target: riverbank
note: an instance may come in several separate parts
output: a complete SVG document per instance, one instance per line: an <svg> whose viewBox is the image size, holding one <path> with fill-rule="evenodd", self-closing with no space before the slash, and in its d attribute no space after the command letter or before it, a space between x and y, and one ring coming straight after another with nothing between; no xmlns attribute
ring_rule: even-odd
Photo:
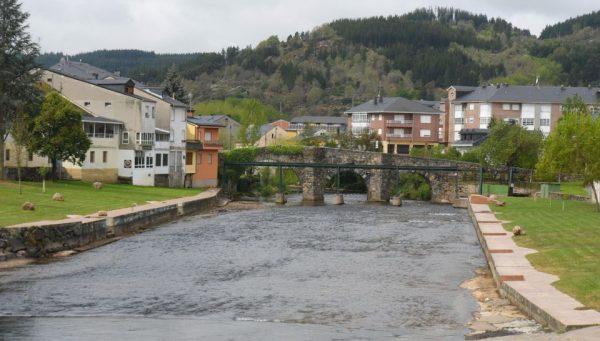
<svg viewBox="0 0 600 341"><path fill-rule="evenodd" d="M584 327L600 323L600 314L593 310L586 309L581 303L559 291L551 284L557 281L559 277L540 272L533 267L526 257L536 252L535 250L520 247L515 244L511 233L504 229L501 223L491 211L486 197L472 195L470 199L469 210L475 225L476 231L497 287L501 295L507 298L522 310L542 324L547 326L555 331L562 332L572 329Z"/></svg>
<svg viewBox="0 0 600 341"><path fill-rule="evenodd" d="M125 236L139 232L161 223L174 220L182 216L191 214L217 206L218 189L212 189L194 196L155 202L129 208L123 208L87 216L74 217L67 219L55 221L41 221L13 226L6 228L0 228L0 261L10 261L6 264L17 266L22 265L23 261L14 261L25 258L41 258L51 256L59 252L81 249L96 245L104 245L119 239Z"/></svg>

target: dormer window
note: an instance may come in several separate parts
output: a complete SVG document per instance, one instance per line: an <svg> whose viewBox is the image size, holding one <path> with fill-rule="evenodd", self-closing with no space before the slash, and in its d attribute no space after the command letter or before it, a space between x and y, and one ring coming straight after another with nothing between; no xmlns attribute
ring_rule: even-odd
<svg viewBox="0 0 600 341"><path fill-rule="evenodd" d="M111 102L105 102L105 107L111 107L112 103L111 105Z"/></svg>

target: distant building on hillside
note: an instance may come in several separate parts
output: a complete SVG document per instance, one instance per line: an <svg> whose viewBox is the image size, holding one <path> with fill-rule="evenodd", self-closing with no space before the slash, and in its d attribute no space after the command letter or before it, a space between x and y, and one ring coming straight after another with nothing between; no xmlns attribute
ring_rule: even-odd
<svg viewBox="0 0 600 341"><path fill-rule="evenodd" d="M502 84L475 87L465 86L452 86L447 89L448 93L447 103L449 122L448 128L449 144L454 145L456 141L461 140L461 131L465 129L487 129L492 118L513 121L529 130L540 130L544 135L548 135L562 115L562 105L568 97L578 96L595 112L599 111L598 103L600 99L600 88L594 87L531 86L519 86Z"/></svg>
<svg viewBox="0 0 600 341"><path fill-rule="evenodd" d="M347 121L345 117L323 116L299 116L291 119L287 130L293 135L301 135L305 130L309 129L316 133L319 132L325 132L328 134L342 134L346 132L347 128Z"/></svg>
<svg viewBox="0 0 600 341"><path fill-rule="evenodd" d="M346 111L348 126L353 135L358 135L366 131L375 132L380 136L383 146L383 152L397 154L409 154L411 148L422 148L426 146L433 146L440 143L439 134L439 119L442 112L433 105L400 97L379 97L354 107Z"/></svg>
<svg viewBox="0 0 600 341"><path fill-rule="evenodd" d="M281 142L288 139L288 135L286 131L278 125L272 125L270 122L261 126L259 131L260 137L254 146L260 147L264 147Z"/></svg>

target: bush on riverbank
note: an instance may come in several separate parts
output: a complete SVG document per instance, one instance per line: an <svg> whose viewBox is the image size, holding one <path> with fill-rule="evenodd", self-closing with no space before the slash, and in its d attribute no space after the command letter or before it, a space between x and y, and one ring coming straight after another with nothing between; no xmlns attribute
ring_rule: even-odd
<svg viewBox="0 0 600 341"><path fill-rule="evenodd" d="M414 173L402 173L399 180L398 184L394 188L391 195L400 196L406 199L412 200L416 200L429 201L431 198L431 188L428 182L422 175Z"/></svg>

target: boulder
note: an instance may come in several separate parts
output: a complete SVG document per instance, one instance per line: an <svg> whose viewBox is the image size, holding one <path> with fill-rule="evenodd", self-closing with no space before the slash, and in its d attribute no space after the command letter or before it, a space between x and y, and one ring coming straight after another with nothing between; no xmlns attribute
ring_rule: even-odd
<svg viewBox="0 0 600 341"><path fill-rule="evenodd" d="M514 236L524 235L524 231L521 226L517 225L515 225L512 231Z"/></svg>
<svg viewBox="0 0 600 341"><path fill-rule="evenodd" d="M22 206L22 209L25 210L31 211L35 210L35 207L33 203L29 202L25 202Z"/></svg>
<svg viewBox="0 0 600 341"><path fill-rule="evenodd" d="M497 206L503 207L506 206L506 202L497 200L495 202L496 207Z"/></svg>
<svg viewBox="0 0 600 341"><path fill-rule="evenodd" d="M98 211L97 214L97 216L102 217L106 217L107 215L107 211Z"/></svg>
<svg viewBox="0 0 600 341"><path fill-rule="evenodd" d="M495 194L491 194L490 196L489 194L489 199L493 201L498 199L497 195Z"/></svg>
<svg viewBox="0 0 600 341"><path fill-rule="evenodd" d="M93 186L96 190L102 189L100 188L103 188L103 183L99 182L95 182L94 181Z"/></svg>
<svg viewBox="0 0 600 341"><path fill-rule="evenodd" d="M64 197L63 194L59 193L54 193L52 197L52 200L57 201L64 201Z"/></svg>

